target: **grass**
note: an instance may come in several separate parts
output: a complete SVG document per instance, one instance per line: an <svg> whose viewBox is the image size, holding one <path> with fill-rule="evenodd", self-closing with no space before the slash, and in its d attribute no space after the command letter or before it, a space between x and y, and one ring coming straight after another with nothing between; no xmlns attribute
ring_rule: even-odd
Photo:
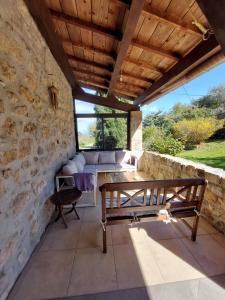
<svg viewBox="0 0 225 300"><path fill-rule="evenodd" d="M215 141L207 142L201 145L197 148L193 150L187 150L177 154L177 156L188 159L193 161L198 162L217 168L221 168L225 170L225 140L221 140L223 141Z"/></svg>

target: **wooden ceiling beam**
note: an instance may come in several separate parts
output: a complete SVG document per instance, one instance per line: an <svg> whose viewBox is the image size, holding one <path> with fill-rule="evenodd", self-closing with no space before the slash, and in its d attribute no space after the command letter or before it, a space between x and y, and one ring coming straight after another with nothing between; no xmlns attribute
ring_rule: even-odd
<svg viewBox="0 0 225 300"><path fill-rule="evenodd" d="M73 71L76 73L84 74L90 76L98 77L99 78L104 79L104 80L109 82L110 78L111 77L106 75L100 74L98 74L94 72L92 72L88 70L81 69L73 67Z"/></svg>
<svg viewBox="0 0 225 300"><path fill-rule="evenodd" d="M68 45L72 45L73 47L81 49L85 51L90 51L88 52L94 53L105 56L106 57L110 59L113 63L115 62L116 54L114 53L110 53L101 49L85 45L81 43L75 42L70 40L62 39L62 42L68 44Z"/></svg>
<svg viewBox="0 0 225 300"><path fill-rule="evenodd" d="M136 98L138 94L125 90L122 90L118 88L115 88L114 93L115 91L115 94L119 93L119 94L131 97L133 98L133 102L135 97Z"/></svg>
<svg viewBox="0 0 225 300"><path fill-rule="evenodd" d="M214 33L217 40L221 46L224 56L225 54L225 24L224 20L225 2L224 0L219 0L215 1L209 0L196 0L199 6L206 17L212 28Z"/></svg>
<svg viewBox="0 0 225 300"><path fill-rule="evenodd" d="M34 1L32 0L25 0L25 3L37 26L41 34L45 40L51 52L59 66L64 74L70 85L73 89L76 88L81 90L78 82L75 77L71 67L70 66L67 57L55 31L54 25L51 18L48 7L46 6L45 1L39 0Z"/></svg>
<svg viewBox="0 0 225 300"><path fill-rule="evenodd" d="M52 9L50 9L51 14L54 19L62 21L68 24L69 24L94 32L119 41L122 39L122 35L121 32L111 30L111 29L103 27L99 25L97 25L91 22L84 21L76 17L73 17L66 14L65 13L56 11Z"/></svg>
<svg viewBox="0 0 225 300"><path fill-rule="evenodd" d="M133 0L130 8L128 17L122 39L120 43L119 50L117 56L116 62L112 74L108 92L110 94L112 93L113 89L116 84L119 74L123 61L127 54L128 49L133 37L135 29L137 24L144 4L144 0Z"/></svg>
<svg viewBox="0 0 225 300"><path fill-rule="evenodd" d="M143 94L138 97L135 101L135 104L138 105L148 101L148 99L166 84L170 81L183 76L185 72L189 71L192 67L202 60L204 56L209 55L210 52L218 48L218 43L213 35L208 40L204 41L203 41L199 44L190 52L184 57L175 65L169 71L164 74L165 75L153 83L151 87L145 90Z"/></svg>
<svg viewBox="0 0 225 300"><path fill-rule="evenodd" d="M116 5L123 8L129 9L131 4L131 0L122 0L124 1L120 0L111 0L111 2L112 2Z"/></svg>
<svg viewBox="0 0 225 300"><path fill-rule="evenodd" d="M77 57L72 55L68 55L68 59L74 62L84 64L91 67L95 67L105 71L106 72L111 73L112 69L112 66L110 65L105 65L91 61L83 59Z"/></svg>
<svg viewBox="0 0 225 300"><path fill-rule="evenodd" d="M163 74L163 70L160 69L154 66L150 63L146 62L148 61L139 60L141 59L137 60L135 60L127 57L123 60L126 62L134 64L139 67L141 68L145 68L150 70L155 73L161 75Z"/></svg>
<svg viewBox="0 0 225 300"><path fill-rule="evenodd" d="M130 78L136 80L144 82L148 84L150 84L154 83L154 80L146 78L147 77L141 77L138 73L138 76L134 75L135 74L132 74L122 71L122 76Z"/></svg>
<svg viewBox="0 0 225 300"><path fill-rule="evenodd" d="M105 89L109 90L108 89L108 83L103 83L103 82L101 83L95 80L87 80L83 78L79 78L79 82L90 85Z"/></svg>
<svg viewBox="0 0 225 300"><path fill-rule="evenodd" d="M142 14L146 16L147 17L152 17L164 23L166 23L169 25L175 26L177 28L183 31L196 36L201 37L202 37L202 33L196 28L192 25L185 24L181 24L173 17L169 15L163 14L160 12L155 10L147 3L146 3L143 8Z"/></svg>
<svg viewBox="0 0 225 300"><path fill-rule="evenodd" d="M131 44L136 47L140 48L148 52L154 53L161 56L168 58L174 61L178 61L180 57L176 54L170 51L165 50L159 47L154 46L137 40L133 39Z"/></svg>
<svg viewBox="0 0 225 300"><path fill-rule="evenodd" d="M135 111L139 110L139 107L132 104L126 103L119 101L112 95L108 95L107 97L103 97L86 93L82 91L83 92L79 93L75 90L74 89L73 96L75 99L98 105L100 105L116 109L124 111Z"/></svg>

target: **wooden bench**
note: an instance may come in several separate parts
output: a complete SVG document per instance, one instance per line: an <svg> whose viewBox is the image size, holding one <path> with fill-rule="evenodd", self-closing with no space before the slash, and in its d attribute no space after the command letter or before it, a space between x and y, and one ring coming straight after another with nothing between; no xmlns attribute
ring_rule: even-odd
<svg viewBox="0 0 225 300"><path fill-rule="evenodd" d="M128 222L137 222L149 220L159 220L168 219L172 217L181 218L191 230L191 239L195 241L196 237L201 207L207 182L204 178L186 178L182 179L158 180L111 183L106 183L100 186L99 188L102 198L102 216L103 238L103 252L107 253L107 245L106 226L109 225ZM194 221L192 227L183 219L187 217L194 217Z"/></svg>

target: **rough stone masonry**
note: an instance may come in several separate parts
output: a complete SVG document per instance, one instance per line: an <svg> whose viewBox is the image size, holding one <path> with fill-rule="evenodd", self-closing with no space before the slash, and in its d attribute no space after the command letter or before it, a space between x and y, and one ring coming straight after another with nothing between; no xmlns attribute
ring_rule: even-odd
<svg viewBox="0 0 225 300"><path fill-rule="evenodd" d="M47 200L54 190L54 176L56 171L75 151L72 98L70 87L48 48L22 0L0 0L0 130L0 299L2 300L6 298L18 275L23 268L40 238L50 218L52 211L52 207ZM59 108L55 111L51 108L48 89L52 82L58 90Z"/></svg>

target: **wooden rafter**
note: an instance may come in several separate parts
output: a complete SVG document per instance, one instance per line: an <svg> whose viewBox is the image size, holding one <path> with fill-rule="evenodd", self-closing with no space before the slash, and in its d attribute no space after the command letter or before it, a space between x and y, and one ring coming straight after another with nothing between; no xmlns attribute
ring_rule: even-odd
<svg viewBox="0 0 225 300"><path fill-rule="evenodd" d="M156 67L150 63L146 61L142 60L135 60L127 57L123 60L126 62L134 64L139 67L141 68L145 68L148 69L157 74L162 75L163 71L160 69Z"/></svg>
<svg viewBox="0 0 225 300"><path fill-rule="evenodd" d="M97 77L106 80L104 81L109 81L110 79L110 77L106 75L100 74L93 72L92 72L88 70L81 69L73 67L73 71L76 73L81 74L85 74L85 75Z"/></svg>
<svg viewBox="0 0 225 300"><path fill-rule="evenodd" d="M207 41L203 41L184 57L162 77L154 83L153 83L151 87L145 90L143 94L138 97L135 101L135 104L138 105L148 101L149 98L158 91L166 84L170 81L183 76L185 72L189 71L192 67L202 60L204 56L209 55L209 53L218 48L218 43L213 35Z"/></svg>
<svg viewBox="0 0 225 300"><path fill-rule="evenodd" d="M191 25L186 24L182 24L172 17L173 16L167 15L162 15L159 11L153 10L153 9L150 5L146 3L143 8L143 15L147 16L148 17L150 16L164 23L174 26L179 29L190 34L200 37L202 37L202 33L196 28L191 24Z"/></svg>
<svg viewBox="0 0 225 300"><path fill-rule="evenodd" d="M134 32L140 16L142 8L144 4L144 0L133 0L131 4L131 5L126 25L121 42L119 48L119 50L114 68L109 86L109 88L108 93L111 94L115 85L116 85L117 79L124 59L127 54L128 49L134 34Z"/></svg>
<svg viewBox="0 0 225 300"><path fill-rule="evenodd" d="M221 46L224 56L225 54L225 26L224 17L225 5L225 1L221 0L214 1L210 0L196 0L196 1L212 27L214 33L216 38Z"/></svg>
<svg viewBox="0 0 225 300"><path fill-rule="evenodd" d="M107 82L103 83L105 82L101 82L91 79L93 80L88 79L88 80L84 78L79 78L79 82L85 84L94 86L105 89L109 90L108 89L108 84Z"/></svg>
<svg viewBox="0 0 225 300"><path fill-rule="evenodd" d="M114 91L115 91L116 94L125 96L132 97L133 99L134 102L134 98L138 97L137 96L137 94L136 93L124 90L122 90L118 87L116 87Z"/></svg>
<svg viewBox="0 0 225 300"><path fill-rule="evenodd" d="M178 55L170 51L165 50L159 47L154 46L137 40L133 39L131 44L136 47L140 48L146 51L157 54L164 57L168 58L175 61L178 61L179 59Z"/></svg>
<svg viewBox="0 0 225 300"><path fill-rule="evenodd" d="M97 33L116 40L120 41L122 37L120 32L114 31L108 28L103 27L90 22L84 21L76 17L72 17L64 13L56 11L51 9L50 11L52 16L54 19L62 21L68 24L74 25L87 30Z"/></svg>
<svg viewBox="0 0 225 300"><path fill-rule="evenodd" d="M141 77L138 73L138 76L137 76L133 74L131 74L127 72L122 71L122 76L125 77L136 80L141 81L147 84L151 84L154 83L154 80L149 79L145 77Z"/></svg>
<svg viewBox="0 0 225 300"><path fill-rule="evenodd" d="M88 66L95 67L108 72L110 73L112 70L112 66L110 65L107 66L103 64L83 59L77 57L72 55L68 55L68 59L74 62L84 64Z"/></svg>
<svg viewBox="0 0 225 300"><path fill-rule="evenodd" d="M75 90L73 92L73 97L78 100L81 100L85 102L101 105L116 109L126 111L134 111L139 110L139 107L132 104L124 103L120 101L119 101L112 95L108 95L107 97L103 97L86 93L82 91L81 93L80 93Z"/></svg>
<svg viewBox="0 0 225 300"><path fill-rule="evenodd" d="M104 87L104 88L97 87L91 84L89 84L81 82L81 84L80 82L81 87L97 91L104 93L107 93L107 88Z"/></svg>
<svg viewBox="0 0 225 300"><path fill-rule="evenodd" d="M113 63L115 60L116 54L114 53L110 53L101 49L85 45L81 43L76 42L69 40L62 39L62 42L68 44L68 45L72 45L73 47L81 49L85 51L90 51L88 52L94 53L105 56L106 57L112 60Z"/></svg>
<svg viewBox="0 0 225 300"><path fill-rule="evenodd" d="M39 0L34 1L32 0L25 0L25 3L37 26L39 30L46 42L52 54L56 60L61 69L69 83L72 88L76 88L81 90L74 74L68 62L67 57L55 31L54 25L51 19L51 16L47 7L45 1Z"/></svg>

